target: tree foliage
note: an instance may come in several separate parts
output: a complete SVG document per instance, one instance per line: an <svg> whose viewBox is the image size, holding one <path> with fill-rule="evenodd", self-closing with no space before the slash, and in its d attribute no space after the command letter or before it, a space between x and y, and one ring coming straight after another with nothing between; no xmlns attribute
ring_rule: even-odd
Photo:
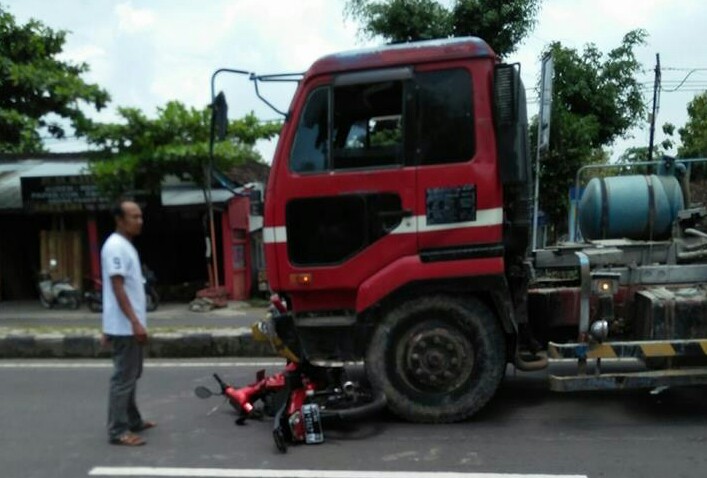
<svg viewBox="0 0 707 478"><path fill-rule="evenodd" d="M568 201L561 201L557 198L565 198L579 168L585 164L608 161L608 156L602 147L611 145L617 138L625 136L631 128L641 121L645 111L639 83L635 76L643 69L634 54L634 48L645 43L646 31L635 30L626 34L619 46L604 55L593 44L589 44L581 51L563 46L560 42L553 42L544 53L552 54L555 73L553 87L552 118L549 149L541 163L542 186L540 200L542 209L549 214L555 224L564 224ZM536 144L537 122L531 129L531 144Z"/></svg>
<svg viewBox="0 0 707 478"><path fill-rule="evenodd" d="M703 92L695 97L687 106L688 120L684 127L678 129L682 143L679 149L679 153L680 157L688 158L692 157L696 158L703 157L707 157L707 92Z"/></svg>
<svg viewBox="0 0 707 478"><path fill-rule="evenodd" d="M684 158L707 158L707 91L695 96L695 98L687 105L688 119L685 125L678 130L682 143L678 150L679 157ZM702 163L693 165L692 170L692 178L703 178L707 177L707 164Z"/></svg>
<svg viewBox="0 0 707 478"><path fill-rule="evenodd" d="M90 169L102 191L113 198L135 188L146 190L150 193L157 193L165 176L172 175L203 185L204 177L204 166L209 159L209 144L211 111L208 107L202 110L187 107L178 101L172 101L157 109L157 118L149 118L140 110L133 108L119 108L118 112L123 122L110 124L95 124L88 132L88 141L100 150L90 164ZM222 170L251 161L263 161L254 146L258 139L269 139L277 135L281 127L280 123L260 123L251 112L244 117L229 123L229 140L216 143L214 150L214 165Z"/></svg>
<svg viewBox="0 0 707 478"><path fill-rule="evenodd" d="M362 23L360 31L369 38L381 37L393 43L399 43L420 40L466 36L477 36L487 41L499 56L503 57L513 52L534 26L539 8L540 0L455 0L449 9L436 0L348 0L345 12Z"/></svg>
<svg viewBox="0 0 707 478"><path fill-rule="evenodd" d="M110 100L108 93L95 84L85 82L80 76L90 70L87 64L59 60L58 56L62 53L67 33L61 30L54 30L34 19L23 25L17 23L13 15L0 4L0 153L30 153L43 151L40 129L45 128L52 137L61 138L66 134L65 127L68 121L79 136L84 132L88 122L81 108L82 103L92 106L99 110ZM49 113L55 113L55 119L50 119Z"/></svg>
<svg viewBox="0 0 707 478"><path fill-rule="evenodd" d="M640 146L638 147L631 147L625 150L619 157L617 162L628 165L626 169L622 168L621 171L626 172L630 171L634 174L647 174L656 168L644 166L631 166L632 163L645 162L649 160L649 146ZM667 155L674 145L673 137L675 132L675 126L670 123L664 123L662 130L664 136L663 140L654 144L652 160L657 161Z"/></svg>

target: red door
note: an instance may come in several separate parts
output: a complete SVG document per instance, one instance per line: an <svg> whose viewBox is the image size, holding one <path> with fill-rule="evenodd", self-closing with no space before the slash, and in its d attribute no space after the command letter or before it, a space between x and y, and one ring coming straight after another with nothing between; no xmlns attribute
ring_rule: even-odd
<svg viewBox="0 0 707 478"><path fill-rule="evenodd" d="M245 300L249 298L251 286L249 230L249 218L250 202L247 197L234 197L228 203L228 221L223 225L224 237L224 268L225 284L231 297L235 300Z"/></svg>
<svg viewBox="0 0 707 478"><path fill-rule="evenodd" d="M496 158L491 99L488 94L491 89L489 81L493 74L493 62L489 58L471 61L421 66L416 69L416 82L418 90L419 120L417 159L417 183L416 202L419 250L423 260L429 262L437 260L453 261L494 258L476 263L468 263L458 272L470 275L503 273L502 245L503 199Z"/></svg>
<svg viewBox="0 0 707 478"><path fill-rule="evenodd" d="M295 310L351 310L355 308L357 290L366 279L398 260L418 254L415 233L415 168L404 164L409 126L402 114L411 96L411 69L387 69L367 75L346 74L305 85L308 91L294 107L293 116L298 121L284 130L280 145L291 154L286 158L280 156L275 168L275 182L271 182L266 207L274 207L269 217L274 218L263 232L267 247L276 248L268 257L277 257L277 280L279 289L288 291ZM268 263L270 276L274 264Z"/></svg>

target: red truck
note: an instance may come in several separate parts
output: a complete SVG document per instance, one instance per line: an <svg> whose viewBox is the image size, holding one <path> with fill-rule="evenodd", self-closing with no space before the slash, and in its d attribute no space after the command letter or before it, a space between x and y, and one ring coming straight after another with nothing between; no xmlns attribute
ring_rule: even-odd
<svg viewBox="0 0 707 478"><path fill-rule="evenodd" d="M702 231L706 209L689 204L686 164L665 162L662 175L593 179L585 190L580 218L585 241L531 251L531 167L525 92L518 65L502 64L485 41L470 37L387 46L331 55L316 61L300 80L279 138L266 192L264 234L268 279L271 289L285 299L295 332L287 340L315 367L338 368L349 362L363 361L372 388L385 394L389 408L404 419L423 422L449 422L471 417L493 397L509 363L522 370L542 370L553 359L577 359L576 374L550 377L551 388L562 391L700 384L707 382L707 235ZM631 357L650 365L647 370L603 374L601 359Z"/></svg>

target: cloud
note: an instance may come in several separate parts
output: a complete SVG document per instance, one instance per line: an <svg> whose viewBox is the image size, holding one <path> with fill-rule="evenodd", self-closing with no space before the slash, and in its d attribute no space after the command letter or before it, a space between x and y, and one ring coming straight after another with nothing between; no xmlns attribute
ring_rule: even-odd
<svg viewBox="0 0 707 478"><path fill-rule="evenodd" d="M83 62L92 63L106 57L106 51L102 48L93 44L86 44L65 49L59 57L74 62L79 63Z"/></svg>
<svg viewBox="0 0 707 478"><path fill-rule="evenodd" d="M71 30L63 57L71 61L90 63L91 71L83 78L99 84L111 93L113 101L107 110L91 114L109 121L116 106L136 106L153 116L156 107L173 98L199 108L209 103L210 75L220 66L264 73L305 71L318 57L331 53L379 44L381 40L357 42L356 25L343 17L344 0L213 0L202 2L111 0L106 1L66 0L51 2L40 0L1 0L21 22L35 16L53 27ZM642 27L649 31L648 45L637 49L637 54L646 69L638 78L647 85L645 101L650 104L655 54L660 53L663 67L704 67L707 60L699 45L703 44L703 26L707 17L707 3L703 0L644 0L640 3L616 0L543 0L536 28L507 60L522 62L521 70L526 87L533 88L538 80L540 51L551 41L561 41L565 46L580 49L592 42L604 53L618 46L623 35L633 28ZM253 109L261 119L277 118L276 114L255 97L252 84L244 77L221 75L216 82L216 91L223 90L228 96L230 114L233 119ZM679 126L684 125L686 104L695 93L684 89L662 95L658 126L669 120ZM286 109L291 100L294 85L289 84L264 84L260 92L281 109ZM631 145L647 144L647 126L634 130L635 139L624 142ZM675 86L686 72L665 70L662 78ZM537 96L529 90L529 114L537 112ZM619 154L625 144L620 142L614 149ZM450 6L454 0L440 0ZM272 143L258 148L273 148Z"/></svg>
<svg viewBox="0 0 707 478"><path fill-rule="evenodd" d="M126 32L131 33L142 31L153 25L155 21L155 15L151 10L134 8L129 2L117 4L114 10L118 17L119 23L119 29Z"/></svg>

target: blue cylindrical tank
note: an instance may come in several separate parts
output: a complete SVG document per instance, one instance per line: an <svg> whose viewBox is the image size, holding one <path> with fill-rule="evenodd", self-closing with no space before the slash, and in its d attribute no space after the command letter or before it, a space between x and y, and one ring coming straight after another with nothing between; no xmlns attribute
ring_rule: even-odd
<svg viewBox="0 0 707 478"><path fill-rule="evenodd" d="M637 240L660 240L670 237L671 227L679 211L684 208L684 200L682 190L678 181L674 176L634 175L591 179L582 196L579 212L579 223L583 237L588 240L626 238Z"/></svg>

